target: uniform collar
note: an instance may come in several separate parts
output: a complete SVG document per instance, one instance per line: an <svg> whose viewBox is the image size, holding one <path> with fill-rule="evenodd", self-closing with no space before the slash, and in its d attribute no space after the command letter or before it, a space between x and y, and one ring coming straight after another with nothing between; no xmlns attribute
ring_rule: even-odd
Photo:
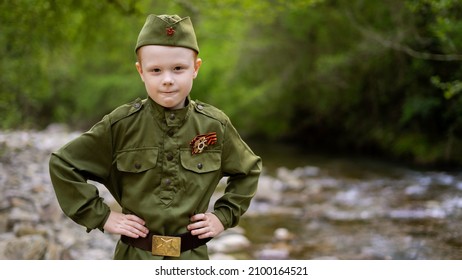
<svg viewBox="0 0 462 280"><path fill-rule="evenodd" d="M163 107L157 103L148 96L148 103L151 110L155 118L164 122L168 127L177 126L181 126L185 121L188 117L193 107L191 100L188 94L186 101L186 105L184 108L173 110Z"/></svg>

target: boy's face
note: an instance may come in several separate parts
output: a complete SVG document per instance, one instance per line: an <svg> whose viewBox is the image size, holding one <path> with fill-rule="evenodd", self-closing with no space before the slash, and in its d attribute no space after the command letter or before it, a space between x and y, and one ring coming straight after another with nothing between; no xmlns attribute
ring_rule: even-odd
<svg viewBox="0 0 462 280"><path fill-rule="evenodd" d="M155 45L142 46L138 51L138 56L140 60L136 63L136 67L146 88L148 95L158 104L166 108L173 109L179 109L185 107L185 100L189 94L192 88L193 81L196 77L201 64L201 59L196 58L196 53L192 50L187 48Z"/></svg>

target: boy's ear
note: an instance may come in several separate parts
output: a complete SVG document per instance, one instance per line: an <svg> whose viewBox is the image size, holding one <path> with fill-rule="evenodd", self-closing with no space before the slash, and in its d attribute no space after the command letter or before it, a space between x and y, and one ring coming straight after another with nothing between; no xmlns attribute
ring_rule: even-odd
<svg viewBox="0 0 462 280"><path fill-rule="evenodd" d="M143 82L144 82L143 76L142 73L143 75L142 65L138 62L136 62L135 65L138 72Z"/></svg>
<svg viewBox="0 0 462 280"><path fill-rule="evenodd" d="M194 68L194 72L193 77L196 78L198 74L199 69L202 64L202 60L199 58L197 58L195 62Z"/></svg>

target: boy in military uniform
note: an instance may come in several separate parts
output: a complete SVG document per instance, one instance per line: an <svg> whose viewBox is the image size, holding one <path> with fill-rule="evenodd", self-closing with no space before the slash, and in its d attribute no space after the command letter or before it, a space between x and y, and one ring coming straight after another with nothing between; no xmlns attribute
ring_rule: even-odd
<svg viewBox="0 0 462 280"><path fill-rule="evenodd" d="M251 200L255 193L262 166L260 157L256 156L242 139L225 114L213 106L193 100L188 96L201 65L201 60L198 56L199 50L190 17L182 18L176 15L149 15L139 35L135 51L137 55L136 69L145 85L148 97L119 107L107 115L90 129L52 154L50 161L50 175L59 202L65 214L89 231L96 229L121 236L114 254L114 259L208 259L206 242L226 229L237 225L241 216L248 208ZM99 195L97 188L87 181L91 180L103 183L123 209L121 213L111 210ZM212 212L207 212L211 197L218 183L224 175L228 177L224 194L215 202Z"/></svg>

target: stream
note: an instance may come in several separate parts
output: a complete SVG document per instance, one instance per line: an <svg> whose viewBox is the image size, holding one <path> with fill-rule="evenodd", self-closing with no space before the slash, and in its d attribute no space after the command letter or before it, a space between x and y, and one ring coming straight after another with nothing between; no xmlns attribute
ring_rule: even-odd
<svg viewBox="0 0 462 280"><path fill-rule="evenodd" d="M308 259L462 259L462 174L458 172L423 170L417 170L398 164L357 156L338 156L309 153L287 146L270 146L253 144L255 152L262 156L265 169L259 188L259 193L241 223L250 239L257 258Z"/></svg>

